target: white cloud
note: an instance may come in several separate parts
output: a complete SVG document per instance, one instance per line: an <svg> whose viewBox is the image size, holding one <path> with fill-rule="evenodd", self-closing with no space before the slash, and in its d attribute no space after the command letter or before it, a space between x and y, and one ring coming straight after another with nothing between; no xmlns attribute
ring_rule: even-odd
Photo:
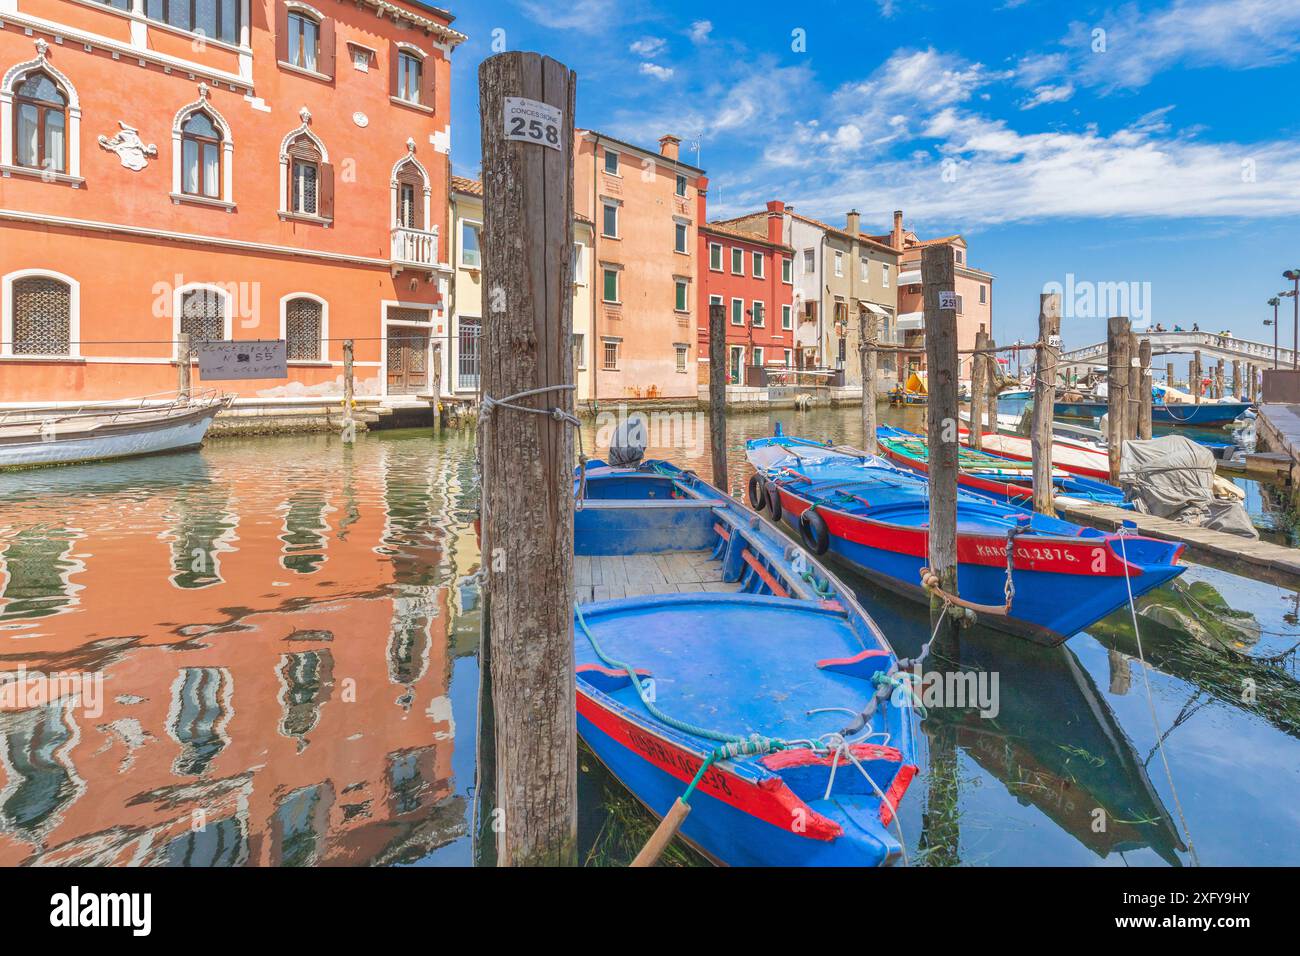
<svg viewBox="0 0 1300 956"><path fill-rule="evenodd" d="M713 25L710 20L697 20L692 23L689 30L689 36L692 41L697 44L701 44L705 43L709 40Z"/></svg>
<svg viewBox="0 0 1300 956"><path fill-rule="evenodd" d="M670 79L674 73L673 69L649 62L643 62L640 66L640 74L651 76L661 81Z"/></svg>
<svg viewBox="0 0 1300 956"><path fill-rule="evenodd" d="M646 36L630 44L629 51L636 55L648 59L654 58L664 51L667 45L666 40L660 37Z"/></svg>
<svg viewBox="0 0 1300 956"><path fill-rule="evenodd" d="M561 6L541 0L520 0L520 6L526 16L542 25L561 30L573 30L586 33L604 32L616 18L617 11L621 4L616 0L570 0L566 5Z"/></svg>
<svg viewBox="0 0 1300 956"><path fill-rule="evenodd" d="M1043 85L1034 88L1031 97L1021 103L1020 108L1025 111L1041 105L1067 101L1074 95L1075 89L1074 85L1068 81L1059 85Z"/></svg>

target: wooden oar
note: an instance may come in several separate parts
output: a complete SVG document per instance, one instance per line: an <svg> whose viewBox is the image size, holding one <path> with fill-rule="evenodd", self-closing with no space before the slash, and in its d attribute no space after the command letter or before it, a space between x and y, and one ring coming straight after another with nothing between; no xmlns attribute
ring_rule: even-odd
<svg viewBox="0 0 1300 956"><path fill-rule="evenodd" d="M631 863L630 867L648 867L654 865L677 833L691 809L688 803L679 797L646 843Z"/></svg>

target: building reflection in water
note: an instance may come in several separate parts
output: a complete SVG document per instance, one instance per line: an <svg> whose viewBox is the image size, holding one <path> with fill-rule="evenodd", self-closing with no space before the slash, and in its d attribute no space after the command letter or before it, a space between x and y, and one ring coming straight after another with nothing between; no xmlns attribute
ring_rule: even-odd
<svg viewBox="0 0 1300 956"><path fill-rule="evenodd" d="M117 864L194 866L380 864L418 859L452 840L467 839L467 781L453 779L448 588L455 570L447 551L460 479L431 443L367 436L351 448L318 437L213 444L200 453L0 479L0 671L85 671L103 674L102 712L93 715L70 699L0 713L0 864ZM93 492L69 477L77 470L94 477ZM65 531L47 526L56 514Z"/></svg>

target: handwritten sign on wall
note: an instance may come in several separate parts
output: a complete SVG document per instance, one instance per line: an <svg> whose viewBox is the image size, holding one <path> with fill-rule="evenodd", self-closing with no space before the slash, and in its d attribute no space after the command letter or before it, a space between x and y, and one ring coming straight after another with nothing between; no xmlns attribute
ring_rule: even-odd
<svg viewBox="0 0 1300 956"><path fill-rule="evenodd" d="M287 379L287 349L285 340L249 340L245 341L207 341L196 344L195 349L198 354L200 377L203 381L260 379Z"/></svg>

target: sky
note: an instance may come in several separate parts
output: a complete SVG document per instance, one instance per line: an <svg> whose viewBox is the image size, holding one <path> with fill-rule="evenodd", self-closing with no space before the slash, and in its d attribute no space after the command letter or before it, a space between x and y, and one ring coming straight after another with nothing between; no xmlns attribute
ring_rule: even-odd
<svg viewBox="0 0 1300 956"><path fill-rule="evenodd" d="M1137 321L1215 330L1272 343L1269 298L1290 285L1281 274L1300 263L1300 0L1182 0L1102 4L1004 0L981 4L943 0L812 0L803 4L605 0L493 0L450 7L468 40L453 55L452 165L458 175L479 175L478 63L500 49L538 51L578 72L576 123L652 149L665 132L683 137L681 158L708 170L710 220L756 211L775 198L837 226L856 207L868 232L887 233L895 208L922 238L961 233L968 242L970 264L995 275L993 332L999 342L1035 338L1040 292L1066 288L1062 332L1067 348L1104 339L1106 315L1128 313ZM1290 343L1292 299L1283 299L1282 342Z"/></svg>

